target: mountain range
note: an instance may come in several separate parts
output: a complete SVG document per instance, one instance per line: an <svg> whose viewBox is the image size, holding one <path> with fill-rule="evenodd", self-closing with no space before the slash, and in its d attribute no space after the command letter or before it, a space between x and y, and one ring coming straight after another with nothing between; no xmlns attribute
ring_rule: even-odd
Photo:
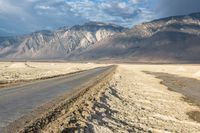
<svg viewBox="0 0 200 133"><path fill-rule="evenodd" d="M136 62L159 62L163 63L168 62L200 62L200 12L182 16L174 16L140 24L128 29L117 25L98 22L90 22L83 25L78 25L71 27L65 27L52 31L39 31L28 35L13 37L0 37L0 59L53 59L76 60L112 60Z"/></svg>
<svg viewBox="0 0 200 133"><path fill-rule="evenodd" d="M35 32L31 34L22 36L10 37L0 37L0 58L9 59L54 59L67 58L67 56L71 53L75 51L81 51L86 49L90 46L95 45L95 43L111 36L119 32L121 32L126 29L124 28L116 25L97 22L90 22L83 25L78 25L71 27L63 27L53 31L46 30Z"/></svg>

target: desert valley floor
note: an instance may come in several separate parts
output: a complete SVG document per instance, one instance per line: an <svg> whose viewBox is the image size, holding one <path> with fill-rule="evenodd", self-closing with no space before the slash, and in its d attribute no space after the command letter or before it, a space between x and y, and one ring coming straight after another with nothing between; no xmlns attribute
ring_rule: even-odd
<svg viewBox="0 0 200 133"><path fill-rule="evenodd" d="M94 97L94 99L90 101L85 101L86 104L80 109L79 113L74 114L73 118L76 118L76 125L83 128L77 129L77 132L94 132L98 133L121 132L154 132L162 133L166 132L195 133L200 132L200 100L198 96L200 95L200 65L185 64L165 65L129 64L115 64L118 66L112 79L106 87L101 89ZM1 85L3 88L5 83L10 83L25 80L32 80L44 77L48 77L90 69L97 67L107 66L111 64L78 63L60 63L18 62L0 62L0 77ZM70 126L65 115L63 115L45 127L45 128L40 131L44 133L55 132L67 132Z"/></svg>

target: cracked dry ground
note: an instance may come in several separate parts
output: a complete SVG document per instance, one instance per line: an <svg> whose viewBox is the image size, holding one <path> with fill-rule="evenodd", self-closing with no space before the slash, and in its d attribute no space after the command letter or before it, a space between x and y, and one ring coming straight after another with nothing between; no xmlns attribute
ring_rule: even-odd
<svg viewBox="0 0 200 133"><path fill-rule="evenodd" d="M99 133L120 132L124 133L129 132L152 132L165 133L169 132L190 133L196 133L200 132L200 123L196 122L188 117L187 112L194 111L200 111L199 107L186 102L182 100L183 96L181 94L168 90L166 86L160 84L161 80L154 77L156 76L149 75L141 71L135 69L130 65L120 65L117 69L117 71L113 79L105 90L101 90L96 96L93 100L85 102L87 103L77 111L70 117L70 121L68 118L63 118L58 122L54 124L52 128L47 128L49 129L42 132L60 132L64 133L71 132L94 132Z"/></svg>

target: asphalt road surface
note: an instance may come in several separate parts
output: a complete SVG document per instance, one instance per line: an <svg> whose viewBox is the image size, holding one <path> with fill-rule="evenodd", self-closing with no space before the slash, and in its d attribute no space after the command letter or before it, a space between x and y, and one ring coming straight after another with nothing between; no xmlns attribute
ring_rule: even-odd
<svg viewBox="0 0 200 133"><path fill-rule="evenodd" d="M0 91L0 129L7 126L10 123L18 119L24 115L32 111L43 104L48 102L68 91L71 91L72 89L77 87L91 80L95 77L109 69L111 67L100 67L102 68L98 68L82 72L69 76L59 77L40 81L36 81L28 84L14 87L6 88L1 88Z"/></svg>

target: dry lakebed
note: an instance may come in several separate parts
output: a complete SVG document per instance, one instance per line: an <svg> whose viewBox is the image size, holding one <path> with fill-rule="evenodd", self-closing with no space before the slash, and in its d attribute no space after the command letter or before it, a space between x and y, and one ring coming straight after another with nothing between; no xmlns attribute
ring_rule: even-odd
<svg viewBox="0 0 200 133"><path fill-rule="evenodd" d="M79 132L114 133L118 132L123 133L133 132L140 133L146 132L165 133L175 132L182 133L199 133L200 131L200 65L196 64L166 64L162 65L142 64L115 64L117 67L113 69L112 74L105 76L101 80L91 87L81 95L69 106L60 110L60 114L50 122L45 124L42 128L32 129L30 125L29 128L17 131L15 132L31 132L52 133ZM26 82L59 76L65 74L73 73L77 72L111 65L111 64L77 63L50 62L0 62L0 88L3 89L10 85L23 84L22 81Z"/></svg>

